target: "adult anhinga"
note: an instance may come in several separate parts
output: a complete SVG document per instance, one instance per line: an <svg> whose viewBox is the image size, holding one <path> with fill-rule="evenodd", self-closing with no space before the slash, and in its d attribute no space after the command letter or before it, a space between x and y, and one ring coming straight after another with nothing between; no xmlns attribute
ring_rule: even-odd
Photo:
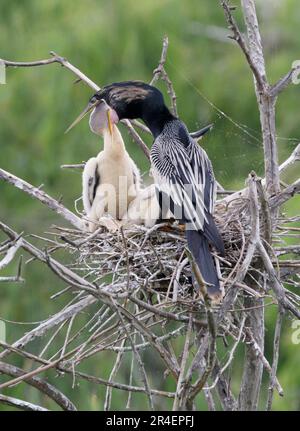
<svg viewBox="0 0 300 431"><path fill-rule="evenodd" d="M87 226L89 231L93 232L99 225L103 225L110 229L116 229L118 226L117 220L122 220L127 213L130 203L134 201L139 193L140 189L140 174L136 165L127 152L125 146L122 136L115 124L114 117L114 113L105 102L100 104L95 105L91 114L89 124L93 133L103 136L104 144L103 150L95 157L90 158L85 165L82 178L82 194L84 210L87 217ZM113 218L103 217L105 214Z"/></svg>
<svg viewBox="0 0 300 431"><path fill-rule="evenodd" d="M210 160L205 152L190 136L184 123L174 116L165 105L162 93L157 88L139 81L127 81L110 84L106 86L92 97L85 111L75 120L74 125L92 108L94 104L99 105L105 101L112 110L111 121L115 123L123 119L141 118L151 131L154 137L154 141L151 151L151 159L152 169L159 192L161 205L167 210L169 206L175 218L186 224L186 234L188 246L196 261L203 277L207 284L209 296L216 300L222 299L222 291L212 255L209 247L209 243L217 249L220 253L224 254L224 245L212 216L215 199L216 185Z"/></svg>

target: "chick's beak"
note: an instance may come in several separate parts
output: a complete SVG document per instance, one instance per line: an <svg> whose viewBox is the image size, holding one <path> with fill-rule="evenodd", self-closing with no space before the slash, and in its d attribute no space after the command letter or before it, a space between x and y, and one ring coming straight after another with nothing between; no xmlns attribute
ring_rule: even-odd
<svg viewBox="0 0 300 431"><path fill-rule="evenodd" d="M110 110L109 108L107 111L108 126L111 136L113 131L113 125L112 123Z"/></svg>
<svg viewBox="0 0 300 431"><path fill-rule="evenodd" d="M66 130L65 133L67 133L84 118L88 113L102 102L101 100L97 100L97 101L93 103L89 103L85 109L82 112L75 120Z"/></svg>

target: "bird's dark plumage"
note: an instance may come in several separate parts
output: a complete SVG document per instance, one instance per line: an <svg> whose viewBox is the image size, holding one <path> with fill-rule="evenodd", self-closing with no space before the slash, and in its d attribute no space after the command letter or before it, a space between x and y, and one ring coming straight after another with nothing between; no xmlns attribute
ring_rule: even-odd
<svg viewBox="0 0 300 431"><path fill-rule="evenodd" d="M209 243L215 247L220 253L224 254L224 245L212 216L215 198L216 185L211 164L206 153L189 134L187 129L183 122L173 116L164 103L163 95L157 88L139 81L127 81L108 85L91 98L104 99L111 108L115 110L120 120L124 118L130 119L139 118L143 120L151 131L155 139L151 151L151 161L153 173L163 202L167 200L166 206L170 208L175 218L185 223L187 242L190 249L208 286L208 293L217 299L221 298L221 290L213 258L210 251ZM204 134L207 128L203 128Z"/></svg>
<svg viewBox="0 0 300 431"><path fill-rule="evenodd" d="M160 134L163 129L166 122L175 118L165 105L162 93L157 88L140 81L125 81L108 85L94 95L91 100L96 97L99 100L104 99L110 107L116 111L120 120L123 119L129 119L142 118L151 131L155 138Z"/></svg>

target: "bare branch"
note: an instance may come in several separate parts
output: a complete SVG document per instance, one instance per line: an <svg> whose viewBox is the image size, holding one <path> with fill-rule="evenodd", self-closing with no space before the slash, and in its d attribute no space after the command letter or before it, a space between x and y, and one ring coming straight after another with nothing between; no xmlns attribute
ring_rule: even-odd
<svg viewBox="0 0 300 431"><path fill-rule="evenodd" d="M1 270L6 266L14 259L15 255L21 246L22 239L21 241L20 237L15 243L11 245L11 246L8 250L5 256L0 262L0 270Z"/></svg>
<svg viewBox="0 0 300 431"><path fill-rule="evenodd" d="M294 149L292 153L279 167L279 172L281 173L285 172L288 168L298 161L300 161L300 145L299 143L295 149ZM245 189L239 190L240 191L230 193L227 197L223 198L220 202L223 202L227 204L239 198L243 198L247 192L247 188L243 188ZM266 178L263 178L261 182L264 187L266 184ZM271 197L270 202L272 202L272 199L276 200L276 197Z"/></svg>
<svg viewBox="0 0 300 431"><path fill-rule="evenodd" d="M269 278L269 284L271 285L279 304L285 309L290 311L300 320L300 310L292 304L286 296L284 288L279 280L270 258L262 243L260 241L258 244L258 249L259 251Z"/></svg>
<svg viewBox="0 0 300 431"><path fill-rule="evenodd" d="M217 385L220 378L233 361L235 352L240 343L243 333L246 318L244 316L241 322L238 336L230 351L228 356L229 356L224 366L218 370L216 377L214 377L214 381L213 384L205 388L210 390L214 389L216 385Z"/></svg>
<svg viewBox="0 0 300 431"><path fill-rule="evenodd" d="M247 336L249 337L249 341L252 345L254 349L256 352L257 357L259 357L266 371L272 376L272 369L269 363L265 357L260 347L255 340L251 331L249 328L246 328ZM276 376L274 378L274 384L280 396L283 396L283 390Z"/></svg>
<svg viewBox="0 0 300 431"><path fill-rule="evenodd" d="M80 170L84 169L85 163L80 163L82 164L64 164L59 167L62 169L80 169Z"/></svg>
<svg viewBox="0 0 300 431"><path fill-rule="evenodd" d="M255 78L258 88L260 92L266 92L266 80L265 73L262 67L260 67L262 57L258 50L261 49L261 42L258 36L256 31L251 33L252 42L252 46L257 46L257 51L255 48L255 51L251 53L251 51L247 45L239 28L232 14L229 4L228 0L220 0L222 6L224 10L225 15L229 28L233 33L232 37L239 45L241 49L244 54L249 65ZM248 27L250 31L255 27L258 29L256 16L255 12L252 16L256 22L247 21ZM259 64L257 61L257 56L259 59ZM255 56L256 51L258 55Z"/></svg>
<svg viewBox="0 0 300 431"><path fill-rule="evenodd" d="M51 64L56 63L60 64L69 70L74 74L82 81L84 82L94 90L97 91L101 88L85 75L78 69L70 63L66 59L51 51L52 58L30 62L18 62L10 61L2 59L1 61L5 64L6 67L28 67L43 66Z"/></svg>
<svg viewBox="0 0 300 431"><path fill-rule="evenodd" d="M16 408L21 410L30 411L48 411L48 409L42 407L25 401L11 397L3 395L0 394L0 403Z"/></svg>
<svg viewBox="0 0 300 431"><path fill-rule="evenodd" d="M173 114L177 117L178 116L177 109L176 96L174 88L172 82L169 77L165 69L165 65L168 47L168 38L166 35L163 39L163 44L161 56L158 66L154 71L153 73L153 77L150 83L150 85L154 85L159 78L161 78L166 84L168 93L171 100L171 104L172 106L171 110Z"/></svg>
<svg viewBox="0 0 300 431"><path fill-rule="evenodd" d="M295 163L295 162L300 161L300 142L293 151L292 153L287 160L284 161L279 167L279 169L280 173L285 172L287 169L288 168Z"/></svg>
<svg viewBox="0 0 300 431"><path fill-rule="evenodd" d="M46 395L50 398L64 410L74 411L77 410L75 406L65 395L52 385L51 385L44 380L38 377L30 377L25 382L34 387ZM24 371L21 369L15 366L1 362L0 363L0 373L8 375L17 378L24 375Z"/></svg>
<svg viewBox="0 0 300 431"><path fill-rule="evenodd" d="M294 67L292 67L292 68L285 76L281 78L269 89L269 93L271 97L276 97L283 91L292 83L293 79L294 76L299 74L300 70L300 66L298 65Z"/></svg>
<svg viewBox="0 0 300 431"><path fill-rule="evenodd" d="M280 340L281 334L281 330L283 319L284 311L279 304L274 335L273 350L273 358L272 369L268 391L268 396L266 410L270 411L272 407L274 388L276 385L276 376L279 357ZM284 393L279 394L282 396Z"/></svg>
<svg viewBox="0 0 300 431"><path fill-rule="evenodd" d="M287 187L281 192L276 196L272 197L269 202L271 208L276 208L284 204L285 203L295 195L300 193L300 179L299 179Z"/></svg>
<svg viewBox="0 0 300 431"><path fill-rule="evenodd" d="M245 56L248 63L253 73L255 80L256 93L260 116L261 128L263 137L266 183L267 192L271 195L278 193L280 189L276 136L275 117L275 111L276 97L272 97L269 92L269 85L266 75L265 64L258 22L254 0L241 0L242 9L246 26L248 38L248 47L243 39L240 31L232 15L228 0L220 0L230 29L233 31L234 38L238 43Z"/></svg>
<svg viewBox="0 0 300 431"><path fill-rule="evenodd" d="M115 307L117 313L123 326L128 339L131 345L140 370L141 377L143 381L148 398L149 406L151 410L154 410L154 408L152 396L146 371L143 362L139 353L135 346L135 344L126 326L122 315L116 303L113 300L113 303Z"/></svg>
<svg viewBox="0 0 300 431"><path fill-rule="evenodd" d="M54 211L78 229L82 229L82 223L81 219L74 214L60 203L38 188L33 186L27 182L4 170L0 168L0 179L1 179L9 183L23 191L41 202L49 208Z"/></svg>
<svg viewBox="0 0 300 431"><path fill-rule="evenodd" d="M182 360L181 360L179 377L178 377L176 390L175 397L173 405L173 411L183 410L185 407L183 398L184 392L184 385L186 385L185 376L186 367L188 359L190 342L192 330L192 316L190 316L184 347L182 355Z"/></svg>
<svg viewBox="0 0 300 431"><path fill-rule="evenodd" d="M213 379L217 379L217 387L216 387L219 398L222 406L225 411L235 411L237 408L237 402L234 397L230 388L230 384L227 380L224 375L220 373L220 366L217 360L213 370L212 371L212 377Z"/></svg>
<svg viewBox="0 0 300 431"><path fill-rule="evenodd" d="M128 132L144 153L148 160L150 159L150 151L149 149L143 140L136 131L132 125L129 120L124 120L125 124L127 128Z"/></svg>
<svg viewBox="0 0 300 431"><path fill-rule="evenodd" d="M84 82L96 92L102 89L94 82L84 74L80 70L74 66L66 59L51 51L52 58L48 59L31 62L16 62L5 60L0 60L8 67L28 67L43 66L51 64L56 63L60 64L77 76L79 80ZM149 158L147 152L147 147L146 145L132 126L130 120L122 120L122 121L128 129L135 142L141 147L147 157ZM139 127L145 128L140 122L136 121L134 124Z"/></svg>
<svg viewBox="0 0 300 431"><path fill-rule="evenodd" d="M246 344L245 349L245 357L244 361L242 382L239 397L239 410L246 411L255 411L257 410L261 386L263 369L263 365L260 359L257 355L257 351L253 346L253 344ZM264 345L264 314L263 299L254 299L249 297L245 297L244 304L247 309L257 305L257 308L250 309L247 313L246 325L251 328L256 344L263 353Z"/></svg>

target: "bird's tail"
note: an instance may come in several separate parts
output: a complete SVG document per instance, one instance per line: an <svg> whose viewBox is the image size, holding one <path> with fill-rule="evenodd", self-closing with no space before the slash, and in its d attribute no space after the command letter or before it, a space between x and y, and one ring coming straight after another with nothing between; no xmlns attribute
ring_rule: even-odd
<svg viewBox="0 0 300 431"><path fill-rule="evenodd" d="M186 235L188 247L194 258L198 266L200 271L203 278L207 284L207 291L210 298L215 302L219 302L222 298L223 294L218 277L213 257L210 251L208 241L202 233L194 230L186 230Z"/></svg>

